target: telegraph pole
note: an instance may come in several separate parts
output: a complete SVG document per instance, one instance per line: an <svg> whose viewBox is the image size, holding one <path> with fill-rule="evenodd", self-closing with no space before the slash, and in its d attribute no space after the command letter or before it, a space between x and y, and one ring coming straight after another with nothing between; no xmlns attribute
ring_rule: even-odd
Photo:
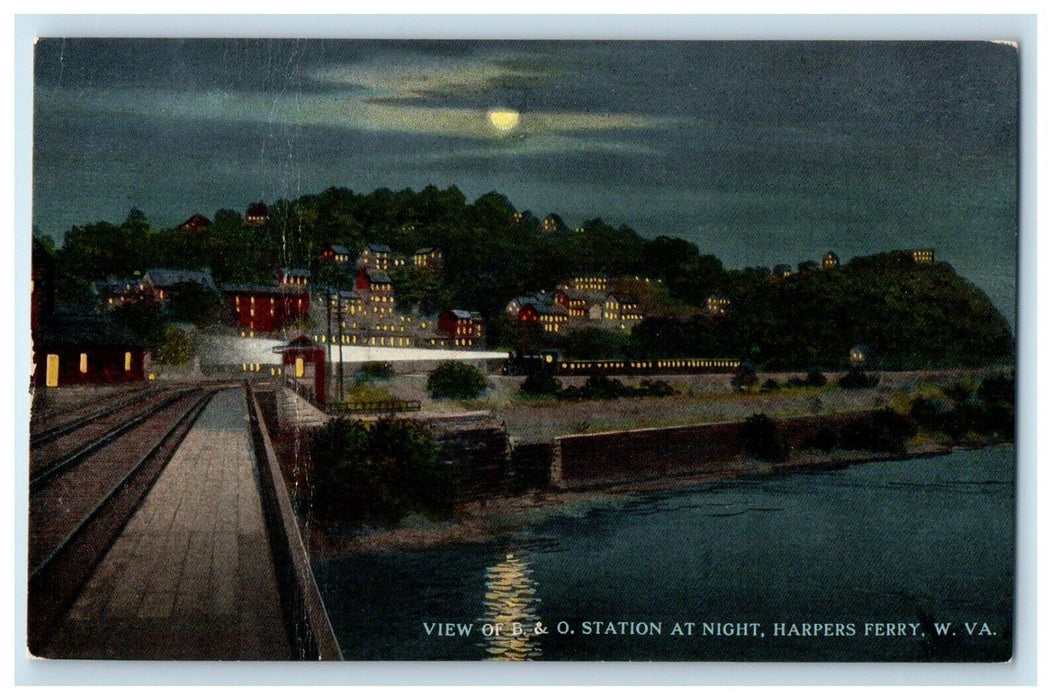
<svg viewBox="0 0 1059 700"><path fill-rule="evenodd" d="M344 387L343 336L343 323L342 323L344 312L342 306L340 292L336 296L336 310L338 329L338 351L339 361L338 368L339 390L339 401L345 402Z"/></svg>

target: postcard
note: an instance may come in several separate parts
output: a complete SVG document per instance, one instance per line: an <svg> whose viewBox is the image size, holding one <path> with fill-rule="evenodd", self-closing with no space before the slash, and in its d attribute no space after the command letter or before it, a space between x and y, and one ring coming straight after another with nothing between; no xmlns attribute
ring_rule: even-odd
<svg viewBox="0 0 1059 700"><path fill-rule="evenodd" d="M34 50L30 437L26 633L30 655L41 659L1004 662L1013 658L1015 619L1016 238L1019 228L1019 46L1007 41L561 41L40 38Z"/></svg>

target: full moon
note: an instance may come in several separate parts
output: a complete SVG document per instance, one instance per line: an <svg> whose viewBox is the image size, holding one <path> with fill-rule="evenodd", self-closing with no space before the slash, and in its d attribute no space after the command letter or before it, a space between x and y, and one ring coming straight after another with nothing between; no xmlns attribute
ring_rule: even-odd
<svg viewBox="0 0 1059 700"><path fill-rule="evenodd" d="M520 119L520 113L514 110L505 108L497 108L489 111L487 114L489 121L493 127L502 132L508 132L518 126Z"/></svg>

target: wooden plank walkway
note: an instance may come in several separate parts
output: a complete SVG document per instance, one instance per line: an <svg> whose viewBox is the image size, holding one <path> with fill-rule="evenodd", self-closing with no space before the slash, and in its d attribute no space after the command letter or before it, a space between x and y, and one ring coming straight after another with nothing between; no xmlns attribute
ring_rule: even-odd
<svg viewBox="0 0 1059 700"><path fill-rule="evenodd" d="M207 407L133 517L88 582L44 650L44 655L51 658L274 660L293 658L281 611L280 598L251 455L243 390L234 389L220 392Z"/></svg>

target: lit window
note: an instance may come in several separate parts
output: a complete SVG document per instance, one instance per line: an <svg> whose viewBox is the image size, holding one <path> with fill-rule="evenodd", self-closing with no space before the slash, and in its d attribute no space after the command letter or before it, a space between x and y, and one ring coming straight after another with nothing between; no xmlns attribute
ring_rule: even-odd
<svg viewBox="0 0 1059 700"><path fill-rule="evenodd" d="M87 373L88 369L88 357L86 353L81 353L79 363L79 369L82 374Z"/></svg>
<svg viewBox="0 0 1059 700"><path fill-rule="evenodd" d="M126 352L124 356L124 368L126 372L131 371L132 367L132 352Z"/></svg>

